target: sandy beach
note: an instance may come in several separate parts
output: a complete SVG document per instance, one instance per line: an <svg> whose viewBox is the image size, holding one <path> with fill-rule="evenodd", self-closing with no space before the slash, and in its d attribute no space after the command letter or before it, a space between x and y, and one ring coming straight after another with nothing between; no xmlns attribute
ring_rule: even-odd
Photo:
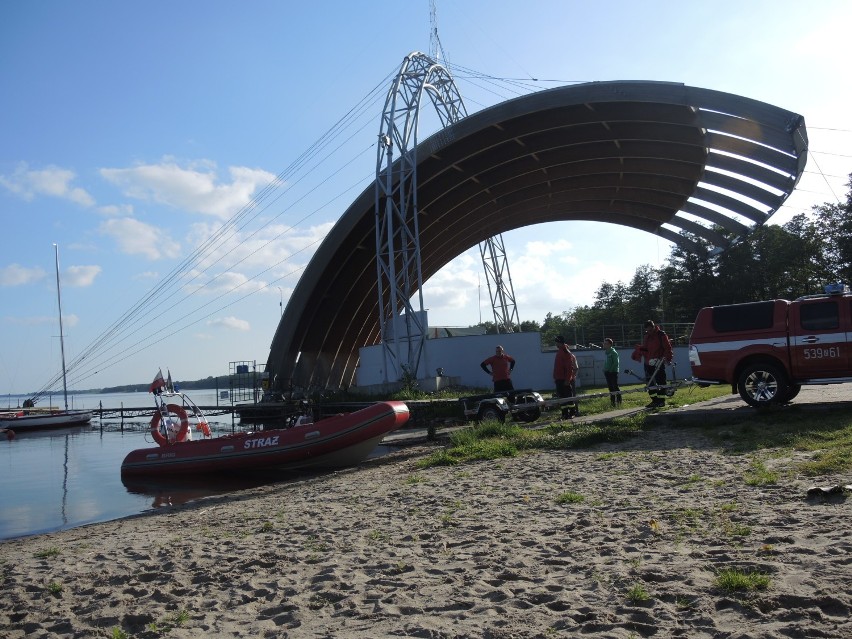
<svg viewBox="0 0 852 639"><path fill-rule="evenodd" d="M438 444L419 443L355 468L160 510L152 514L0 543L0 637L466 637L511 638L570 636L609 638L652 637L723 638L852 637L852 543L849 532L852 498L807 498L808 487L850 483L848 477L803 478L783 473L791 459L768 459L781 478L775 486L748 486L745 480L753 455L727 455L698 428L661 424L624 443L585 450L542 452L460 466L417 470L416 462ZM731 594L716 583L720 570L731 569L768 576L766 589Z"/></svg>

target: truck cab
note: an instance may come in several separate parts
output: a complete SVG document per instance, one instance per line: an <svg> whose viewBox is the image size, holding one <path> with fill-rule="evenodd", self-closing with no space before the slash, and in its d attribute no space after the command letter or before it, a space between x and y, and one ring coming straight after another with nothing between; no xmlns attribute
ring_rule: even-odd
<svg viewBox="0 0 852 639"><path fill-rule="evenodd" d="M700 384L728 383L749 404L756 407L785 403L793 399L804 384L828 384L852 381L852 296L845 285L830 285L824 294L805 296L792 301L774 300L703 308L698 314L690 340L690 360L694 380Z"/></svg>

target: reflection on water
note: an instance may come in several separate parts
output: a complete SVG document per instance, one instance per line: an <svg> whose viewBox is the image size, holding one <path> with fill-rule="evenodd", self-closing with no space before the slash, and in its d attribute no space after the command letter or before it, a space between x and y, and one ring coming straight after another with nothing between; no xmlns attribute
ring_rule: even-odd
<svg viewBox="0 0 852 639"><path fill-rule="evenodd" d="M223 494L292 479L294 473L241 473L228 476L214 475L206 475L194 477L171 477L165 478L133 477L121 477L121 481L128 493L143 496L150 500L151 507L155 508L180 505L205 497Z"/></svg>
<svg viewBox="0 0 852 639"><path fill-rule="evenodd" d="M292 480L296 475L292 472L269 471L240 474L153 480L121 477L120 468L122 460L130 450L154 446L146 421L119 423L94 420L89 426L19 433L12 442L0 437L0 475L3 479L3 492L0 501L0 539L53 531L124 517L165 506L183 504L200 498L228 493L277 482ZM233 432L230 414L209 420L214 436ZM387 448L379 446L370 457L376 457L387 453ZM260 430L260 425L245 425L253 430Z"/></svg>

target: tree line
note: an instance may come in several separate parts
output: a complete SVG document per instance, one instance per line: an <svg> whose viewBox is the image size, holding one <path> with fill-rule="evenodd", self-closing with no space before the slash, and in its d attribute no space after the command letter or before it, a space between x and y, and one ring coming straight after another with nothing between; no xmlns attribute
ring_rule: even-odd
<svg viewBox="0 0 852 639"><path fill-rule="evenodd" d="M607 332L616 326L633 327L630 340L638 339L644 321L651 318L664 326L692 323L701 307L773 299L794 299L804 295L822 293L826 284L838 282L852 284L852 173L845 202L829 203L813 207L811 212L799 214L783 225L762 225L744 239L736 238L731 232L719 227L712 228L733 243L729 249L717 255L710 254L708 241L687 232L680 234L704 248L708 254L699 255L675 245L662 268L640 265L629 282L601 282L592 305L578 306L558 314L548 313L543 322L525 321L519 327L521 331L541 331L543 344L552 344L554 335L563 334L569 340L580 344L601 343ZM498 333L493 321L480 324L489 333Z"/></svg>

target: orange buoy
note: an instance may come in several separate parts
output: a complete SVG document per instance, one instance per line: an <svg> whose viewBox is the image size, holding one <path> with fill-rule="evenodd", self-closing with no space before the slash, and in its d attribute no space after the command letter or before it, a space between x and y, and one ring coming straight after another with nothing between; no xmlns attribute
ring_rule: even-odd
<svg viewBox="0 0 852 639"><path fill-rule="evenodd" d="M196 427L196 430L202 432L205 438L210 438L212 435L210 427L206 421L199 421Z"/></svg>

